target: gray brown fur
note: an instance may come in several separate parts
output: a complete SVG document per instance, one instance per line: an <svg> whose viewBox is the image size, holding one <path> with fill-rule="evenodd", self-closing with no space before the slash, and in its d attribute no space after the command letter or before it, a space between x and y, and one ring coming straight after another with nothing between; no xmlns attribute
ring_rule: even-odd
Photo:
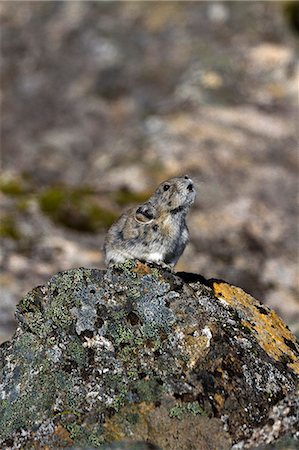
<svg viewBox="0 0 299 450"><path fill-rule="evenodd" d="M153 262L164 265L174 266L183 252L188 242L189 236L186 220L186 216L195 199L195 191L192 180L187 176L172 178L161 183L153 195L143 204L127 211L112 225L107 234L104 246L105 260L107 265L121 263L129 259L137 259L147 262Z"/></svg>

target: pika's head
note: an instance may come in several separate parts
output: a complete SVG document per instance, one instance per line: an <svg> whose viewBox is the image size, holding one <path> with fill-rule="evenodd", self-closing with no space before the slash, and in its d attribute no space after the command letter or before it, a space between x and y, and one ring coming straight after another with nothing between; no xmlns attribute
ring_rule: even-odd
<svg viewBox="0 0 299 450"><path fill-rule="evenodd" d="M162 209L171 212L177 212L185 210L187 211L194 202L196 193L192 180L186 174L185 176L172 178L161 183L157 189L152 197L155 203Z"/></svg>

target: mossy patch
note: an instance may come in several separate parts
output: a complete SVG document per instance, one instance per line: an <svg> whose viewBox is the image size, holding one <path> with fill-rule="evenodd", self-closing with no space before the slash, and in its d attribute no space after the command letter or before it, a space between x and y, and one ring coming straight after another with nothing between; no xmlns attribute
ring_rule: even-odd
<svg viewBox="0 0 299 450"><path fill-rule="evenodd" d="M25 192L25 188L23 183L21 179L17 178L13 178L1 177L0 180L0 191L4 194L11 196L18 196L24 193Z"/></svg>
<svg viewBox="0 0 299 450"><path fill-rule="evenodd" d="M18 211L22 212L27 211L30 201L37 201L42 211L55 222L70 228L85 232L97 232L100 230L108 228L118 217L118 213L102 205L97 197L94 189L88 185L78 188L62 185L57 185L49 187L40 192L38 188L31 185L28 181L21 178L4 176L0 178L0 192L10 197L15 197L15 206ZM0 229L0 237L9 237L13 239L19 239L20 237L15 224L15 220L13 216L9 215L2 218ZM133 195L131 201L135 203L139 199ZM122 204L123 196L118 204ZM115 199L114 202L118 203Z"/></svg>
<svg viewBox="0 0 299 450"><path fill-rule="evenodd" d="M81 231L90 232L96 232L102 229L108 228L117 218L117 214L110 210L102 206L93 198L92 192L89 188L73 189L63 186L55 186L45 190L41 194L38 199L41 210L53 220L58 223L67 227Z"/></svg>
<svg viewBox="0 0 299 450"><path fill-rule="evenodd" d="M122 189L118 191L117 191L112 194L112 197L117 204L121 206L124 206L132 204L138 204L143 203L149 198L151 194L149 191L139 192L134 192L128 189Z"/></svg>
<svg viewBox="0 0 299 450"><path fill-rule="evenodd" d="M8 215L3 216L0 221L0 238L9 238L17 241L21 239L21 234L19 230L17 225L15 216L11 214L6 214Z"/></svg>

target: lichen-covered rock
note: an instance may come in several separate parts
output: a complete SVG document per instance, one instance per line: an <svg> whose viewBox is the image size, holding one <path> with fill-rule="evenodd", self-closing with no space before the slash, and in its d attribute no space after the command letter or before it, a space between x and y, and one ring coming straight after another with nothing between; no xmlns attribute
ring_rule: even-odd
<svg viewBox="0 0 299 450"><path fill-rule="evenodd" d="M109 448L108 444L118 441L131 442L150 442L164 450L229 449L234 442L246 447L255 430L266 426L274 407L290 396L296 396L299 370L299 346L295 338L275 313L255 300L240 289L214 279L208 282L198 275L182 273L174 274L163 269L138 262L129 262L107 270L85 269L72 270L55 275L47 285L35 288L17 306L18 329L13 339L1 345L0 382L0 448L30 448L38 446L52 448ZM289 421L273 439L294 429L294 416Z"/></svg>
<svg viewBox="0 0 299 450"><path fill-rule="evenodd" d="M277 447L280 449L286 449L298 448L299 432L299 388L297 391L292 393L284 398L278 403L272 407L268 416L268 419L265 425L259 427L253 430L251 437L246 442L241 441L232 447L233 450L256 448L257 445L264 444L266 445L285 435L288 439L288 445ZM292 440L287 436L290 435L294 436L293 442L289 442ZM267 450L262 448L258 447L262 450ZM294 442L294 448L292 445Z"/></svg>

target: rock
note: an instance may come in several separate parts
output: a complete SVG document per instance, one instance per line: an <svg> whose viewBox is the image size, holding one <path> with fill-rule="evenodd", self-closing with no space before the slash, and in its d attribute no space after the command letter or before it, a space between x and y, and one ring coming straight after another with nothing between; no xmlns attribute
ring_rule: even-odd
<svg viewBox="0 0 299 450"><path fill-rule="evenodd" d="M109 444L104 444L101 446L101 450L160 450L156 445L146 442L136 442L134 443L122 442L118 442ZM84 450L96 450L96 448L92 447L84 447ZM80 447L71 447L71 449L69 450L79 450L82 448Z"/></svg>
<svg viewBox="0 0 299 450"><path fill-rule="evenodd" d="M18 327L13 339L0 347L0 448L45 447L51 449L63 448L142 449L159 447L164 450L230 449L232 444L245 448L263 443L265 430L276 422L283 423L277 432L277 426L269 439L274 440L296 429L296 412L290 405L298 403L299 346L294 336L275 313L238 288L221 281L205 279L198 275L181 272L175 274L153 265L146 265L136 261L123 264L107 270L76 269L56 274L47 285L34 288L17 306Z"/></svg>

